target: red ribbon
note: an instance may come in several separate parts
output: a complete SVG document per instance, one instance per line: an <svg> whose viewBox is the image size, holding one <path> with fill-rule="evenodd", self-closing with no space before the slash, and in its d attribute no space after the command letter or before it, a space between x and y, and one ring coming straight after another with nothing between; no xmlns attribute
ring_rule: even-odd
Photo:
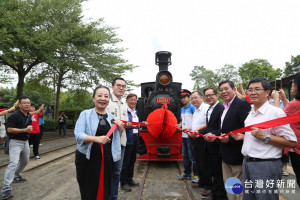
<svg viewBox="0 0 300 200"><path fill-rule="evenodd" d="M121 121L125 124L128 123L132 123L130 124L135 125L146 126L146 124L145 123L135 122L127 121L123 120L119 120Z"/></svg>
<svg viewBox="0 0 300 200"><path fill-rule="evenodd" d="M255 127L261 129L266 129L278 126L300 122L300 113L298 113L296 114L280 118L274 119L275 120L266 121L261 123L255 124L249 126L234 130L220 136L205 136L205 137L212 138L217 138L224 137L231 134L232 133L241 133L251 131L251 127ZM177 128L185 132L190 133L204 137L204 136L203 134L197 132L193 132L182 129L176 126L176 128Z"/></svg>
<svg viewBox="0 0 300 200"><path fill-rule="evenodd" d="M103 200L104 181L104 159L103 144L100 144L100 146L102 154L101 168L99 182L97 198L97 200ZM109 131L105 136L109 138L113 132L117 128L117 124L114 123L110 130Z"/></svg>

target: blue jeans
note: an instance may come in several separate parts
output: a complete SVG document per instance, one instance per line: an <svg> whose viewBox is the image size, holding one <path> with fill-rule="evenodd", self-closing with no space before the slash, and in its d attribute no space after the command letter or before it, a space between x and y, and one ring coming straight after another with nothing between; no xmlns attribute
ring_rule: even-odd
<svg viewBox="0 0 300 200"><path fill-rule="evenodd" d="M194 176L198 176L199 174L197 168L195 159L194 154L193 148L192 147L192 143L193 139L191 138L182 138L182 152L183 158L184 170L184 174L187 175L191 175L191 167L193 167L193 170Z"/></svg>
<svg viewBox="0 0 300 200"><path fill-rule="evenodd" d="M113 173L111 189L112 194L110 199L115 200L119 199L118 198L118 192L119 188L120 176L122 168L123 161L125 150L125 146L121 146L121 159L113 164Z"/></svg>

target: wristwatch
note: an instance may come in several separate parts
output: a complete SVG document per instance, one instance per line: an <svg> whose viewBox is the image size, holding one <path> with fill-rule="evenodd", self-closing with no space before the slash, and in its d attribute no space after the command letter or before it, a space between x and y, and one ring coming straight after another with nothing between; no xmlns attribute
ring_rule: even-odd
<svg viewBox="0 0 300 200"><path fill-rule="evenodd" d="M267 135L265 138L265 144L269 143L271 138L270 139L270 135Z"/></svg>

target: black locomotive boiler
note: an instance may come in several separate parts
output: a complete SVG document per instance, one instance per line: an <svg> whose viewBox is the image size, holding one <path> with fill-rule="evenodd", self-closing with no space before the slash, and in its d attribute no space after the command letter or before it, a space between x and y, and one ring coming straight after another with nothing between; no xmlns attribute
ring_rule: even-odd
<svg viewBox="0 0 300 200"><path fill-rule="evenodd" d="M168 66L172 64L171 61L171 53L166 51L161 51L156 53L155 58L155 64L159 66L159 71L156 76L156 82L149 82L141 83L141 96L138 100L137 106L138 114L140 121L145 121L150 113L157 109L161 108L163 104L167 104L168 108L176 117L178 122L180 121L180 110L182 105L180 99L179 93L181 89L182 84L177 82L173 82L173 78L171 73L168 69ZM176 131L171 137L165 138L156 138L151 135L146 127L144 127L140 130L140 134L142 138L139 145L138 150L139 154L144 154L137 158L139 160L181 160L182 156L180 152L182 138L182 134L180 131Z"/></svg>

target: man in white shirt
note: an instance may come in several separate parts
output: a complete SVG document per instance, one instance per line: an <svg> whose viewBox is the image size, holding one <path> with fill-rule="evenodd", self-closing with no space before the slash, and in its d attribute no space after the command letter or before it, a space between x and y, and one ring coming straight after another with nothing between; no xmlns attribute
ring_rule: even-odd
<svg viewBox="0 0 300 200"><path fill-rule="evenodd" d="M244 200L257 199L271 199L269 200L279 199L277 180L281 180L282 174L282 164L280 160L283 147L295 147L297 139L289 124L262 130L253 126L251 132L246 132L245 135L241 134L232 134L232 137L236 140L244 140L242 148L242 154L244 155L243 168L243 178L244 184L247 184L247 188L244 188ZM248 85L248 92L250 100L253 102L253 106L248 116L245 121L245 126L247 126L287 116L281 109L269 104L268 97L271 87L270 83L264 78L255 78L250 81ZM255 186L257 182L261 182L260 187ZM274 187L270 187L269 183L274 183ZM264 190L269 191L265 193L261 192Z"/></svg>
<svg viewBox="0 0 300 200"><path fill-rule="evenodd" d="M212 190L212 183L211 178L212 178L211 174L206 172L206 171L208 167L207 157L207 153L205 151L205 144L206 142L203 137L195 137L194 140L194 147L195 153L196 163L198 170L199 176L199 180L193 180L192 182L192 186L195 187L203 187L205 190L200 194L203 196L208 196L211 194ZM204 103L203 100L203 96L201 92L199 91L194 91L191 95L191 102L196 108L196 109L193 115L192 127L192 131L194 132L198 132L202 127L206 127L206 114L209 107L209 105Z"/></svg>

